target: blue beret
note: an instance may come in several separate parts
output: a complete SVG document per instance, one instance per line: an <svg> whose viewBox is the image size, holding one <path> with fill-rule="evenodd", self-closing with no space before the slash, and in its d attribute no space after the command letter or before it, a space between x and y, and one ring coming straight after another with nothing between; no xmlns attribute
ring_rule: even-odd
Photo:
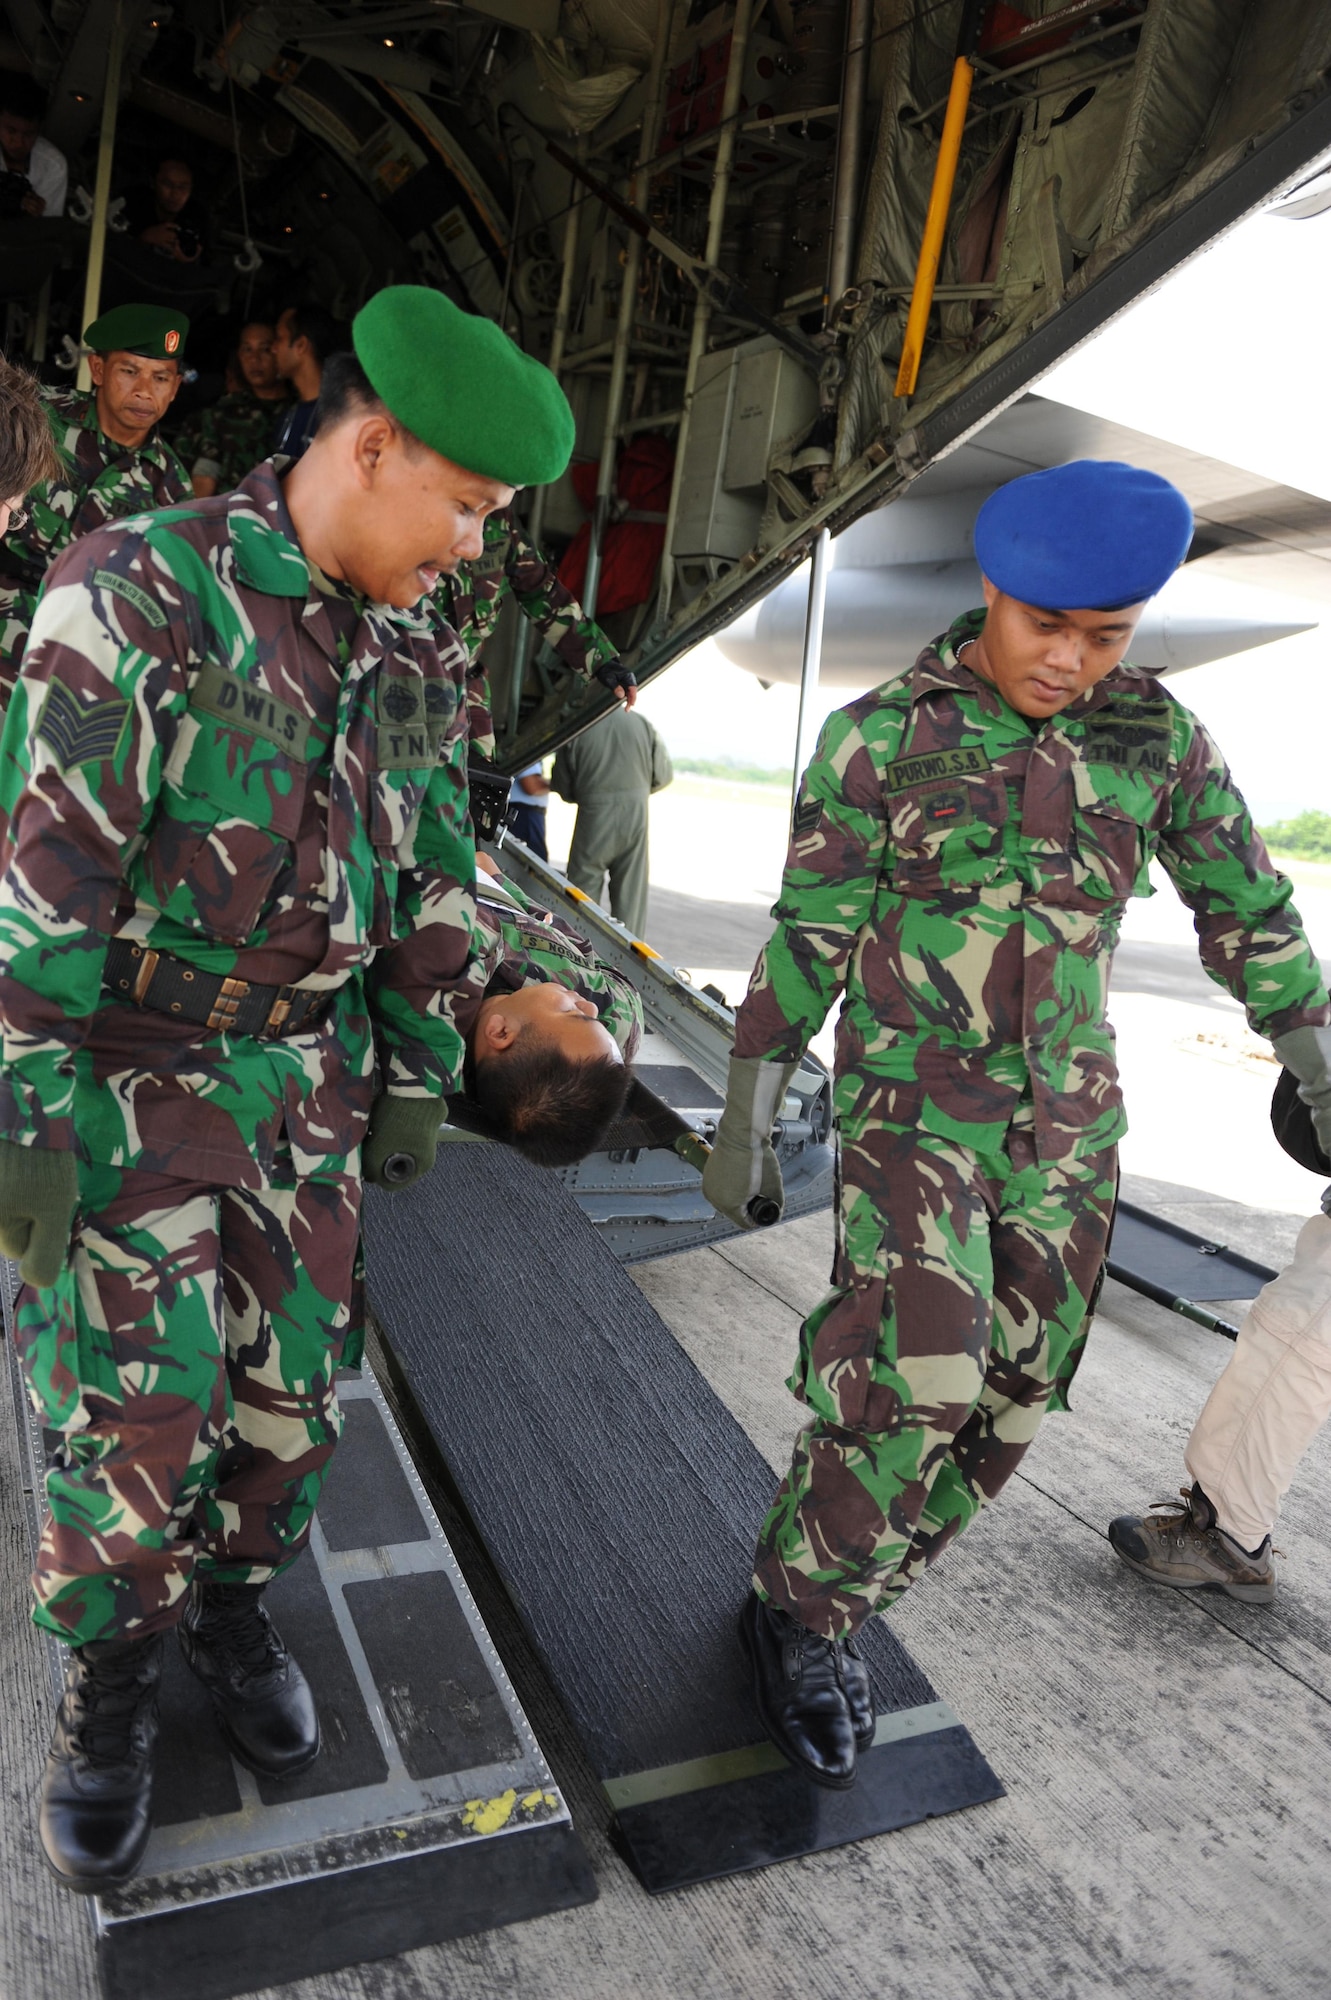
<svg viewBox="0 0 1331 2000"><path fill-rule="evenodd" d="M1194 520L1186 498L1169 480L1147 470L1117 461L1080 460L1015 479L991 496L980 510L973 534L979 568L999 590L1026 603L1053 609L1113 609L1148 599L1163 587L1188 551Z"/></svg>

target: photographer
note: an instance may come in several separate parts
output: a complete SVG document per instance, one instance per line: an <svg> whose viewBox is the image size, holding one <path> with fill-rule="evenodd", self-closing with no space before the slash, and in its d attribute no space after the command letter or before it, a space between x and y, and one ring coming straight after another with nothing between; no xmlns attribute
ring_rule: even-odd
<svg viewBox="0 0 1331 2000"><path fill-rule="evenodd" d="M133 190L126 196L124 213L128 234L150 246L164 257L180 263L198 264L204 256L205 225L202 210L193 200L193 173L187 162L167 156L158 162L150 185Z"/></svg>
<svg viewBox="0 0 1331 2000"><path fill-rule="evenodd" d="M45 95L30 78L6 72L0 78L0 216L21 215L49 219L63 215L67 191L68 169L64 155L38 132L48 104Z"/></svg>

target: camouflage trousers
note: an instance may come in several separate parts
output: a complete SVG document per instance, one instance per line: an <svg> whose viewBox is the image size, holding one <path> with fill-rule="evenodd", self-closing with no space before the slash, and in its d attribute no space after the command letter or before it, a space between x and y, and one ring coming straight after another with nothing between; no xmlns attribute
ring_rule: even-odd
<svg viewBox="0 0 1331 2000"><path fill-rule="evenodd" d="M185 1181L153 1172L81 1167L81 1198L68 1265L55 1287L21 1293L16 1328L29 1394L43 1426L58 1435L45 1482L49 1507L33 1579L35 1621L71 1644L149 1633L175 1623L196 1565L226 1582L267 1582L302 1552L341 1423L333 1377L359 1321L359 1174L329 1171L284 1188L249 1190Z"/></svg>
<svg viewBox="0 0 1331 2000"><path fill-rule="evenodd" d="M895 1601L1012 1476L1049 1406L1066 1407L1065 1390L1078 1361L1108 1235L1116 1184L1114 1148L1052 1166L1038 1163L1024 1106L999 1153L978 1152L922 1131L844 1120L833 1289L803 1325L798 1366L787 1386L814 1411L760 1535L754 1579L758 1591L813 1631L840 1638Z"/></svg>

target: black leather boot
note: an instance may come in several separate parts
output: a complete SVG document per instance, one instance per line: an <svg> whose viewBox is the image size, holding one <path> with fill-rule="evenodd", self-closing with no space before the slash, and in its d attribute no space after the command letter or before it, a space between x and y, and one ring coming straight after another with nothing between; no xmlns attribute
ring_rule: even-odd
<svg viewBox="0 0 1331 2000"><path fill-rule="evenodd" d="M129 1877L140 1862L150 1834L154 1757L158 1731L157 1699L161 1670L161 1636L156 1634L142 1640L93 1643L72 1651L66 1668L65 1692L58 1707L40 1797L39 1830L45 1857L53 1873L68 1887L81 1893L95 1893Z"/></svg>
<svg viewBox="0 0 1331 2000"><path fill-rule="evenodd" d="M863 1754L872 1747L877 1720L869 1673L852 1636L838 1642L843 1684L851 1714L857 1752Z"/></svg>
<svg viewBox="0 0 1331 2000"><path fill-rule="evenodd" d="M845 1790L855 1782L857 1749L855 1724L844 1681L841 1643L821 1638L751 1591L739 1616L740 1639L752 1666L755 1701L764 1726L781 1751L820 1785Z"/></svg>
<svg viewBox="0 0 1331 2000"><path fill-rule="evenodd" d="M180 1648L187 1664L210 1693L222 1733L239 1761L259 1774L277 1778L294 1775L314 1761L320 1749L320 1728L314 1701L302 1671L285 1646L260 1600L264 1585L221 1584L197 1577L178 1628Z"/></svg>

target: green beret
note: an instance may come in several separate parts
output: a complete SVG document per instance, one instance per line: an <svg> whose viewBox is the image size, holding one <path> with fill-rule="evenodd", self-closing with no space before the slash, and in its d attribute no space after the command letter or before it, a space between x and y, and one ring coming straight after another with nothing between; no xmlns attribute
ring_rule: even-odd
<svg viewBox="0 0 1331 2000"><path fill-rule="evenodd" d="M84 344L92 353L105 354L115 351L127 351L154 359L182 359L190 326L189 318L177 310L149 304L127 304L110 309L86 328L83 338Z"/></svg>
<svg viewBox="0 0 1331 2000"><path fill-rule="evenodd" d="M512 486L542 485L558 478L569 464L576 429L568 401L551 371L525 353L492 321L461 310L441 292L419 285L387 287L373 296L352 323L354 350L375 392L403 426L424 444L469 472Z"/></svg>

